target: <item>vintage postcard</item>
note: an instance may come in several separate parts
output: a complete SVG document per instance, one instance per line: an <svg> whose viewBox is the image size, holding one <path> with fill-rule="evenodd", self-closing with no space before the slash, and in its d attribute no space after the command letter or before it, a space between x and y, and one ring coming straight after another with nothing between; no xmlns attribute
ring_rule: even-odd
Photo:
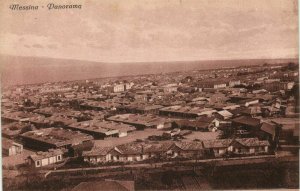
<svg viewBox="0 0 300 191"><path fill-rule="evenodd" d="M0 0L0 38L2 189L6 191L25 190L93 191L174 190L224 190L299 189L299 43L298 0L293 0Z"/></svg>

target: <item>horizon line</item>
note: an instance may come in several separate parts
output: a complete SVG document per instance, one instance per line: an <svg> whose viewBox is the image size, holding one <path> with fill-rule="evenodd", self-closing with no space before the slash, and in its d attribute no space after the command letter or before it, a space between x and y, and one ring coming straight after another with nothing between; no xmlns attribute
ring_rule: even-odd
<svg viewBox="0 0 300 191"><path fill-rule="evenodd" d="M299 55L298 55L294 57L286 57L268 58L264 57L256 58L234 58L232 59L228 58L220 59L222 58L212 59L186 60L170 60L150 61L132 61L118 62L114 62L100 61L84 59L68 58L49 57L43 56L26 56L20 55L4 54L0 53L0 58L1 56L16 57L32 58L51 59L65 60L78 61L91 62L96 63L115 64L119 64L124 63L122 64L131 63L153 63L172 62L190 62L209 61L225 61L244 60L276 60L285 59L283 60L290 59L297 59L299 62Z"/></svg>

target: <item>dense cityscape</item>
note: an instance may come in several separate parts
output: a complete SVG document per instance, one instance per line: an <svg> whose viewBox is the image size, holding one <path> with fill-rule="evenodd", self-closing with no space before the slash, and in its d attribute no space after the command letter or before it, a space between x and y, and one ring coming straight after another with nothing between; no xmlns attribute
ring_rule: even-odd
<svg viewBox="0 0 300 191"><path fill-rule="evenodd" d="M117 77L2 87L1 111L3 183L5 190L95 190L101 188L105 190L179 190L261 188L299 188L298 176L299 130L299 63L287 62L289 63L272 64L268 63L248 66L222 67L214 69L199 70Z"/></svg>

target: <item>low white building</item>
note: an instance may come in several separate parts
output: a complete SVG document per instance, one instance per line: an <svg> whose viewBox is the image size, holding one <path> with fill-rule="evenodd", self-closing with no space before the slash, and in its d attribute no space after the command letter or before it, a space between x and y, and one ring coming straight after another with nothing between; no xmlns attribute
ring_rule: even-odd
<svg viewBox="0 0 300 191"><path fill-rule="evenodd" d="M213 85L214 90L215 89L224 88L226 87L226 83L217 83Z"/></svg>
<svg viewBox="0 0 300 191"><path fill-rule="evenodd" d="M63 161L63 151L60 149L51 149L47 152L38 152L35 154L31 155L26 159L27 164L33 167L37 168L47 166L52 164L59 163Z"/></svg>
<svg viewBox="0 0 300 191"><path fill-rule="evenodd" d="M233 80L229 81L229 87L234 87L236 85L240 85L241 84L240 80Z"/></svg>
<svg viewBox="0 0 300 191"><path fill-rule="evenodd" d="M176 84L168 84L162 87L164 92L169 93L173 92L177 92L178 88L178 85Z"/></svg>
<svg viewBox="0 0 300 191"><path fill-rule="evenodd" d="M121 92L125 91L125 85L123 84L116 84L118 85L114 85L113 88L113 92L117 93L115 92Z"/></svg>

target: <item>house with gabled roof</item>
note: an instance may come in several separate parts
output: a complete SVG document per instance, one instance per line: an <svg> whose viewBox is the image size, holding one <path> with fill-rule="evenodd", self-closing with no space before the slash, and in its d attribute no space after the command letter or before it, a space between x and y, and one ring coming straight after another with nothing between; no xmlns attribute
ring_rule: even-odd
<svg viewBox="0 0 300 191"><path fill-rule="evenodd" d="M169 148L169 155L172 157L180 157L194 159L198 159L204 157L204 150L203 143L201 142L195 142L189 141L191 142L175 142L177 143L173 144L171 148Z"/></svg>
<svg viewBox="0 0 300 191"><path fill-rule="evenodd" d="M15 142L14 141L3 137L2 140L2 155L5 156L9 156L16 155L22 153L23 149L23 145Z"/></svg>
<svg viewBox="0 0 300 191"><path fill-rule="evenodd" d="M229 148L228 146L228 151L233 153L236 154L255 154L268 153L270 144L267 140L260 140L257 138L238 138L240 139L235 139L231 142Z"/></svg>
<svg viewBox="0 0 300 191"><path fill-rule="evenodd" d="M219 157L225 154L232 140L230 139L218 139L216 140L204 140L203 142L203 146L205 150L207 155L211 156L211 155L215 157Z"/></svg>
<svg viewBox="0 0 300 191"><path fill-rule="evenodd" d="M169 141L165 142L159 143L154 143L146 144L143 148L143 159L154 158L163 158L168 157L171 153L170 149L173 147L174 143L175 142Z"/></svg>
<svg viewBox="0 0 300 191"><path fill-rule="evenodd" d="M120 162L130 162L146 160L152 158L160 158L162 159L179 157L190 158L199 158L204 156L203 147L202 142L180 142L166 141L168 142L153 143L155 142L149 143L136 143L136 142L125 144L119 145L113 148L112 147L98 148L94 148L90 151L83 152L82 156L84 157L84 161L92 163L111 162L109 161Z"/></svg>
<svg viewBox="0 0 300 191"><path fill-rule="evenodd" d="M207 152L214 155L216 157L221 157L227 153L242 154L250 155L257 154L268 153L270 144L269 141L265 140L260 140L257 138L238 138L236 139L227 139L209 140L203 141L203 145Z"/></svg>
<svg viewBox="0 0 300 191"><path fill-rule="evenodd" d="M94 164L99 163L103 163L111 160L111 156L110 152L115 148L109 147L94 147L92 150L88 151L83 151L82 154L83 157L85 162L94 163Z"/></svg>
<svg viewBox="0 0 300 191"><path fill-rule="evenodd" d="M134 143L129 143L127 144L119 145L115 147L111 152L110 150L111 159L109 160L116 161L121 161L125 162L136 161L141 161L143 158L143 154L142 156L143 150L143 145Z"/></svg>

